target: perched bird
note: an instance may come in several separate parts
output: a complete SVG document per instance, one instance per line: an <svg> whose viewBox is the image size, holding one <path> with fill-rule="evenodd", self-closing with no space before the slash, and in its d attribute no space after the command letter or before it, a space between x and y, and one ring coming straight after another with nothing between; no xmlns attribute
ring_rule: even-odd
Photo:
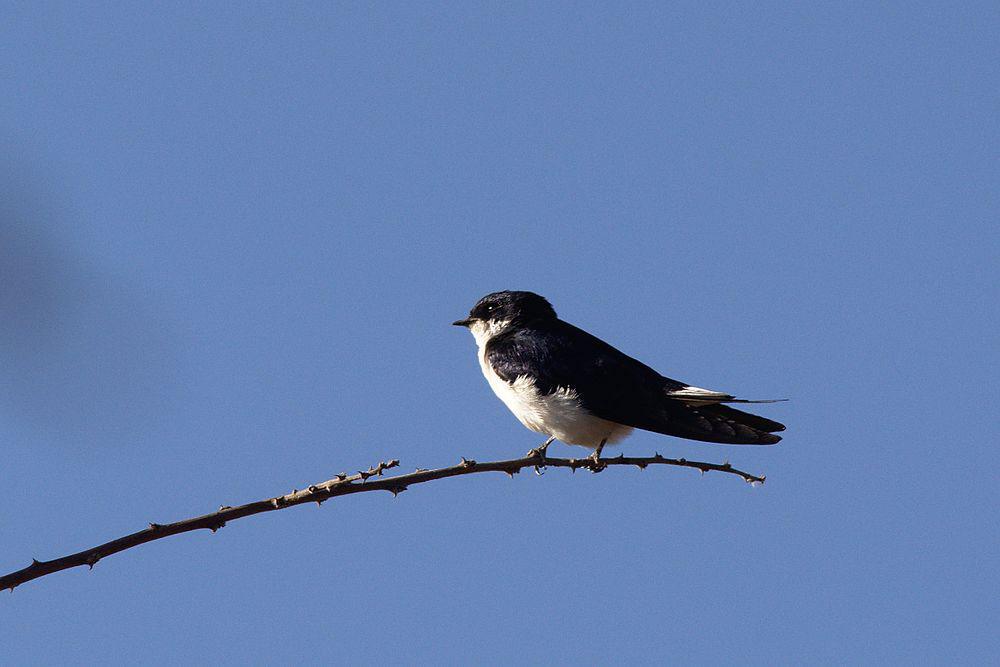
<svg viewBox="0 0 1000 667"><path fill-rule="evenodd" d="M500 291L483 296L466 317L452 324L469 328L477 343L480 366L491 388L524 426L549 438L530 454L544 457L547 446L556 439L565 443L593 448L595 464L606 444L618 442L637 428L687 439L726 444L775 444L782 439L772 433L785 430L781 423L729 407L725 403L758 403L775 402L738 399L727 393L700 388L662 376L653 369L590 334L558 318L555 311L544 297L527 291Z"/></svg>

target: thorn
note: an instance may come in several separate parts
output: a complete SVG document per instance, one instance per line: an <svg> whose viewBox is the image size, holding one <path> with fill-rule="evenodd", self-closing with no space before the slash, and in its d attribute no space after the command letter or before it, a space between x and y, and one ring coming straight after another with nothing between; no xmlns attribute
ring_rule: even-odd
<svg viewBox="0 0 1000 667"><path fill-rule="evenodd" d="M101 558L98 554L94 553L87 557L86 563L91 571L93 568Z"/></svg>
<svg viewBox="0 0 1000 667"><path fill-rule="evenodd" d="M407 490L407 486L398 486L388 489L393 493L394 498L403 492Z"/></svg>
<svg viewBox="0 0 1000 667"><path fill-rule="evenodd" d="M148 529L152 531L155 531L162 527L160 526L162 525L152 522L151 521L148 525Z"/></svg>
<svg viewBox="0 0 1000 667"><path fill-rule="evenodd" d="M224 511L232 508L230 507L232 506L225 505L221 505L218 511Z"/></svg>
<svg viewBox="0 0 1000 667"><path fill-rule="evenodd" d="M315 485L310 485L307 490L310 494L314 494L317 493L318 489Z"/></svg>
<svg viewBox="0 0 1000 667"><path fill-rule="evenodd" d="M682 464L686 464L687 462L688 461L684 458L682 458L678 461Z"/></svg>
<svg viewBox="0 0 1000 667"><path fill-rule="evenodd" d="M625 457L624 458L624 453L619 453L621 454L617 457L615 458L622 459L622 461Z"/></svg>
<svg viewBox="0 0 1000 667"><path fill-rule="evenodd" d="M271 499L271 503L274 508L280 508L281 505L280 498L276 497Z"/></svg>
<svg viewBox="0 0 1000 667"><path fill-rule="evenodd" d="M460 465L461 465L466 468L472 467L476 464L476 460L468 460L464 458L466 457L461 457L461 461Z"/></svg>
<svg viewBox="0 0 1000 667"><path fill-rule="evenodd" d="M327 499L318 499L315 501L318 507L321 507L322 503Z"/></svg>
<svg viewBox="0 0 1000 667"><path fill-rule="evenodd" d="M214 535L214 533L215 533L226 525L225 522L220 522L220 523L213 525L208 526Z"/></svg>
<svg viewBox="0 0 1000 667"><path fill-rule="evenodd" d="M505 470L504 472L509 476L509 478L513 479L514 474L515 473L509 470Z"/></svg>
<svg viewBox="0 0 1000 667"><path fill-rule="evenodd" d="M30 567L35 567L41 565L41 562L34 558L32 558L32 562Z"/></svg>
<svg viewBox="0 0 1000 667"><path fill-rule="evenodd" d="M543 476L544 474L545 473L541 471L541 467L537 465L533 467L535 472L536 476Z"/></svg>

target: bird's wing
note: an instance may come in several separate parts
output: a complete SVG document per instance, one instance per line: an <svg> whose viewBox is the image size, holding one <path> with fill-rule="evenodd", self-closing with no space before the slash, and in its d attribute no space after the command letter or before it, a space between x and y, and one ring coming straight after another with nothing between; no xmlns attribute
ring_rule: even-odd
<svg viewBox="0 0 1000 667"><path fill-rule="evenodd" d="M508 383L522 376L530 377L539 391L547 395L561 387L570 387L577 391L583 407L596 416L621 424L683 438L730 444L773 444L781 438L770 433L785 429L777 422L736 410L719 403L739 400L728 394L698 388L663 376L641 362L626 355L598 338L561 320L495 336L486 346L486 356L494 371Z"/></svg>

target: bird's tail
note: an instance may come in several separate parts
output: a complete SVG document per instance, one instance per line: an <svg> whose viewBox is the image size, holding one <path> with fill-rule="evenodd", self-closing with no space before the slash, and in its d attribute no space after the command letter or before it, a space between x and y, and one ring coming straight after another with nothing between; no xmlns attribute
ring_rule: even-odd
<svg viewBox="0 0 1000 667"><path fill-rule="evenodd" d="M675 411L672 418L661 427L651 429L659 432L690 439L723 444L742 444L765 445L775 444L782 439L773 433L785 430L784 424L760 416L748 413L721 404L692 406L688 404Z"/></svg>
<svg viewBox="0 0 1000 667"><path fill-rule="evenodd" d="M761 440L760 444L772 444L780 441L781 437L772 433L785 431L785 424L757 415L749 413L723 405L701 407L700 411L710 413L741 426L747 427L759 432L755 436Z"/></svg>
<svg viewBox="0 0 1000 667"><path fill-rule="evenodd" d="M775 444L782 438L774 433L785 430L785 426L776 421L730 407L725 403L772 403L778 400L759 400L739 399L729 394L690 386L686 386L666 392L669 398L681 404L671 411L673 418L658 431L702 441L730 444Z"/></svg>

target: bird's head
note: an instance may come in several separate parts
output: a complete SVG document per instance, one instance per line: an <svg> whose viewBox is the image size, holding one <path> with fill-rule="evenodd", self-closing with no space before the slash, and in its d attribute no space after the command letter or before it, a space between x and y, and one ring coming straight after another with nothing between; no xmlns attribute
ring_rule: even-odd
<svg viewBox="0 0 1000 667"><path fill-rule="evenodd" d="M523 325L534 320L553 319L557 317L553 308L545 298L535 293L524 291L502 291L489 294L480 299L471 310L467 318L456 321L454 325L468 327L478 341L487 339L509 327Z"/></svg>

